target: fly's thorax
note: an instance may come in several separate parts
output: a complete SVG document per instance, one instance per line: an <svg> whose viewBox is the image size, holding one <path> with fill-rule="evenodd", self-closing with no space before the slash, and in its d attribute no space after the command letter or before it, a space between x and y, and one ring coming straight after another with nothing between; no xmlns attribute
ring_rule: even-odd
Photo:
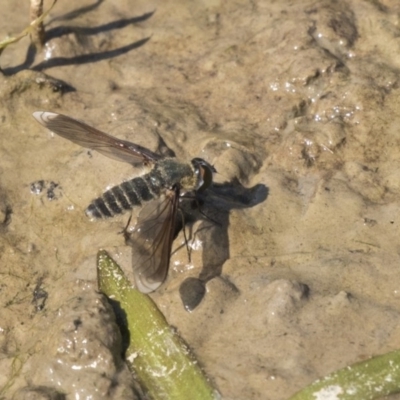
<svg viewBox="0 0 400 400"><path fill-rule="evenodd" d="M185 191L197 190L199 183L199 178L194 168L191 164L187 163L180 162L174 158L168 158L158 161L154 169L154 173L160 174L165 182L165 186L169 187L173 187L174 185L179 184L182 190Z"/></svg>

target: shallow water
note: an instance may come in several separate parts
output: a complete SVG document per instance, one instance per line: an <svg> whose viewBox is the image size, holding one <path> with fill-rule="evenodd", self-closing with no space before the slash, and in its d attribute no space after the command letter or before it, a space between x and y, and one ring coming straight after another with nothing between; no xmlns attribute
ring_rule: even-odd
<svg viewBox="0 0 400 400"><path fill-rule="evenodd" d="M221 2L217 1L189 2L80 2L58 2L47 21L46 31L51 39L26 71L27 39L7 49L0 57L1 75L0 194L1 303L0 320L0 387L5 398L26 396L26 391L42 385L68 394L68 398L133 398L133 382L118 355L118 335L113 336L112 317L96 317L105 306L95 292L95 259L98 248L107 248L129 272L131 257L120 232L126 223L128 216L92 223L83 215L87 205L106 188L142 172L86 150L51 134L33 121L31 113L39 109L67 114L105 131L155 150L161 137L180 159L202 157L216 166L218 183L237 178L245 188L266 188L263 195L254 190L251 207L228 206L225 199L216 204L215 217L223 220L222 228L209 228L210 221L194 223L192 230L193 245L189 264L182 234L176 239L168 281L152 297L191 347L224 399L283 399L319 377L344 366L399 347L399 177L399 97L398 3L377 4L370 2ZM25 27L28 13L26 2L15 1L3 6L0 34L17 33ZM189 314L182 305L179 288L188 277L207 279L207 293L200 305ZM76 90L61 89L43 73L64 82ZM48 294L46 301L34 297L40 288ZM85 330L77 330L74 321L81 318ZM42 190L31 184L43 181Z"/></svg>

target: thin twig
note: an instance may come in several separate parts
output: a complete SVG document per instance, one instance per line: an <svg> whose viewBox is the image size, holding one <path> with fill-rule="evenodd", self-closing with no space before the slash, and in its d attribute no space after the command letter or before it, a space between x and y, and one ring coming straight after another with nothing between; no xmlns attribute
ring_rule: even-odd
<svg viewBox="0 0 400 400"><path fill-rule="evenodd" d="M41 22L35 26L31 33L31 39L33 44L38 48L42 48L45 42L45 32L43 22ZM31 21L33 21L40 17L43 13L43 0L31 0L30 17Z"/></svg>

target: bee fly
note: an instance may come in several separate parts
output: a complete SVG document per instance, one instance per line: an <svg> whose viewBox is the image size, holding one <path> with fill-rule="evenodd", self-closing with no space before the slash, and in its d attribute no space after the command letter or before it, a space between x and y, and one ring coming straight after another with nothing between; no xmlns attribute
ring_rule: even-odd
<svg viewBox="0 0 400 400"><path fill-rule="evenodd" d="M145 175L133 178L109 189L104 194L93 201L86 209L86 215L90 218L95 219L112 217L136 206L143 206L133 231L128 233L128 242L133 248L133 268L136 286L142 293L149 293L157 289L165 280L168 270L171 252L175 231L175 224L180 198L187 193L204 191L211 185L214 167L201 158L195 158L189 163L179 162L176 158L164 157L145 148L127 141L118 139L76 120L64 115L48 112L38 111L32 114L38 122L53 132L83 147L95 150L114 159L132 164L133 166L144 165L149 165L153 167L151 171Z"/></svg>

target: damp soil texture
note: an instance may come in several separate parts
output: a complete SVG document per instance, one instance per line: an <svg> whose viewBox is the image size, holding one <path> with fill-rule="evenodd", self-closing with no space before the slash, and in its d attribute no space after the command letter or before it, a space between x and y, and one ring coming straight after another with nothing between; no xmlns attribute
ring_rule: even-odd
<svg viewBox="0 0 400 400"><path fill-rule="evenodd" d="M130 399L140 395L122 357L119 332L109 305L96 290L96 253L101 248L107 249L129 274L135 259L121 234L130 215L92 222L83 214L90 201L109 187L143 172L55 136L34 121L31 114L39 109L68 115L116 136L156 151L170 150L182 161L200 156L215 166L217 187L207 198L207 217L186 224L187 247L182 231L174 241L169 274L165 284L151 296L171 324L187 342L224 400L285 399L316 379L345 366L400 347L400 50L399 5L398 1L218 1L59 1L45 21L46 41L44 48L35 52L27 38L5 49L0 58L0 397L7 399L44 398L91 399ZM0 20L0 37L21 32L29 22L28 1L2 1Z"/></svg>

